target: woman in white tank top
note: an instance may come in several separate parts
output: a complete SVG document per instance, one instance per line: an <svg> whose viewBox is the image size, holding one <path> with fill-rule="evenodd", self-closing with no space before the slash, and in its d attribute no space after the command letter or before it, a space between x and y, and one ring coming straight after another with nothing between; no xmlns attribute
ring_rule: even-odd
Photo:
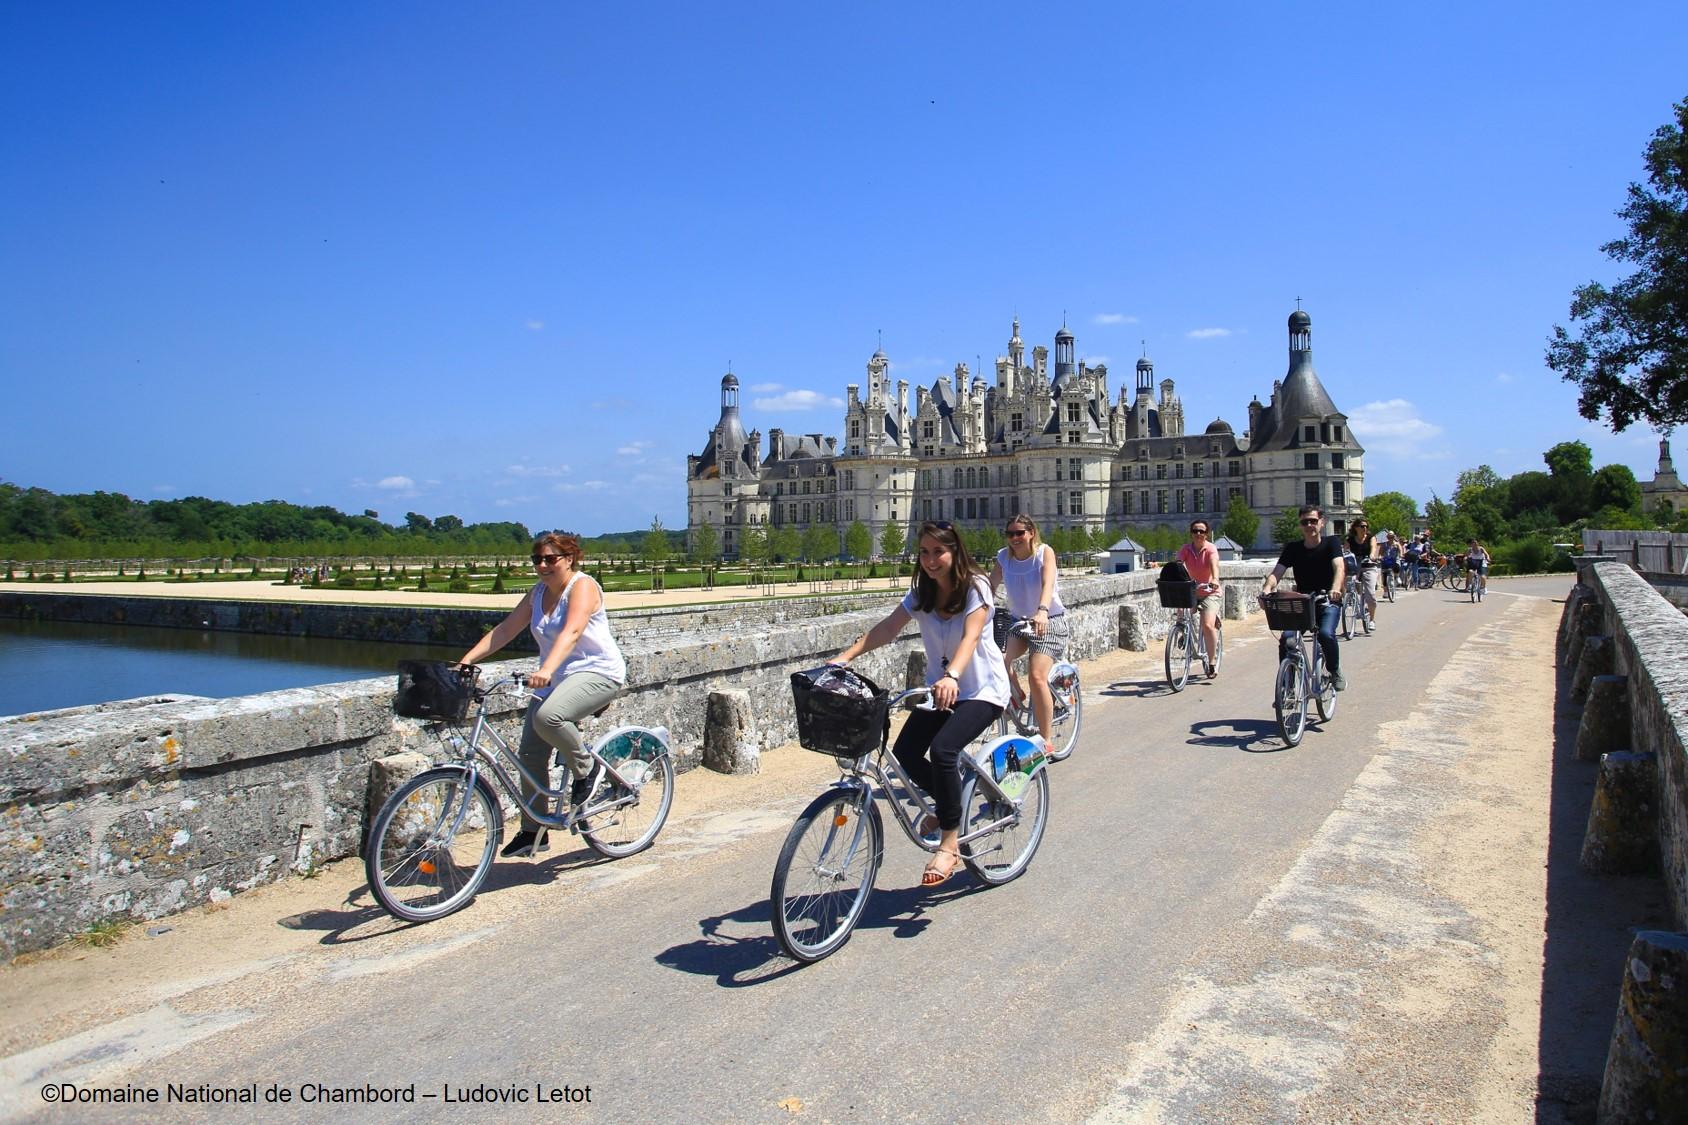
<svg viewBox="0 0 1688 1125"><path fill-rule="evenodd" d="M626 663L609 630L601 589L595 580L577 569L584 554L576 535L549 532L534 542L532 559L540 579L512 612L463 656L461 663L474 664L506 646L525 626L540 648L540 667L526 681L533 694L524 723L518 756L525 770L542 781L548 779L553 752L560 751L574 779L570 796L576 808L584 804L594 787L593 760L584 748L578 722L608 706L626 683ZM545 848L546 832L523 808L521 829L502 853L506 857L532 855ZM543 799L525 775L520 779L524 806Z"/></svg>
<svg viewBox="0 0 1688 1125"><path fill-rule="evenodd" d="M1033 712L1046 746L1050 745L1054 700L1047 681L1054 662L1064 657L1069 634L1064 605L1059 598L1057 561L1053 549L1040 540L1035 522L1028 515L1018 514L1009 520L1004 531L1009 545L998 552L989 580L993 591L1000 584L1007 587L1009 609L1014 617L1030 621L1035 636L1029 641L1020 635L1009 636L1003 648L1013 697L1022 698L1022 688L1013 672L1013 664L1027 648L1031 649L1028 663Z"/></svg>

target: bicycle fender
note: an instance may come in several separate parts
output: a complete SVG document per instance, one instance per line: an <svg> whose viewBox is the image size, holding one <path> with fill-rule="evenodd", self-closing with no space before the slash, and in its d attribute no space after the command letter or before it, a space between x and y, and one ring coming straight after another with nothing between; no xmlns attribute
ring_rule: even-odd
<svg viewBox="0 0 1688 1125"><path fill-rule="evenodd" d="M636 726L623 726L611 730L595 744L599 755L612 764L623 760L632 759L650 761L670 752L668 744L668 732L663 728L652 728Z"/></svg>
<svg viewBox="0 0 1688 1125"><path fill-rule="evenodd" d="M1026 737L1015 735L994 740L980 752L979 763L990 771L992 778L1009 798L1018 799L1038 773L1047 768L1049 761L1040 744Z"/></svg>

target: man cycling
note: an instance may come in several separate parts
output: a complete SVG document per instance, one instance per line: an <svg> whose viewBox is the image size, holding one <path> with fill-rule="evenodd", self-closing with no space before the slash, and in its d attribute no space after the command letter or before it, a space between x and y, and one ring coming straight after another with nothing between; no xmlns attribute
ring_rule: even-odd
<svg viewBox="0 0 1688 1125"><path fill-rule="evenodd" d="M1302 539L1285 544L1275 567L1263 584L1262 595L1274 592L1286 570L1293 570L1297 590L1310 596L1328 595L1329 600L1319 608L1318 641L1335 691L1345 691L1346 681L1340 670L1339 646L1335 631L1339 619L1346 571L1341 540L1334 536L1326 537L1322 534L1324 521L1321 507L1315 505L1305 505L1299 509L1299 523Z"/></svg>

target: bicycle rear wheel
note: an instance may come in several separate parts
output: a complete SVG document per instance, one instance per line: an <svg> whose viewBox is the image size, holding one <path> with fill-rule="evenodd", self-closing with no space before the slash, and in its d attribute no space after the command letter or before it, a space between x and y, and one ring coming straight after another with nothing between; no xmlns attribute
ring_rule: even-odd
<svg viewBox="0 0 1688 1125"><path fill-rule="evenodd" d="M664 825L673 801L674 771L670 755L665 751L650 759L629 759L618 764L617 769L627 781L627 786L612 784L602 802L632 798L626 803L590 817L582 824L582 836L589 847L610 859L630 856L650 846Z"/></svg>
<svg viewBox="0 0 1688 1125"><path fill-rule="evenodd" d="M1287 745L1293 747L1298 745L1305 731L1308 703L1303 688L1301 658L1292 654L1284 658L1279 665L1274 695L1274 706L1281 733Z"/></svg>
<svg viewBox="0 0 1688 1125"><path fill-rule="evenodd" d="M1224 647L1223 620L1216 617L1215 628L1215 650L1210 655L1214 676L1219 672L1222 660Z"/></svg>
<svg viewBox="0 0 1688 1125"><path fill-rule="evenodd" d="M1173 622L1166 639L1164 660L1167 681L1174 692L1180 691L1187 685L1191 663L1191 641L1187 622L1181 617Z"/></svg>
<svg viewBox="0 0 1688 1125"><path fill-rule="evenodd" d="M988 885L995 886L1009 882L1023 873L1040 843L1047 823L1049 799L1048 771L1046 767L1029 779L1021 796L1018 815L1000 828L980 838L961 844L962 861L975 876ZM969 771L962 795L963 818L959 833L964 837L996 821L1013 815L1013 806L1001 802L980 783L977 775Z"/></svg>
<svg viewBox="0 0 1688 1125"><path fill-rule="evenodd" d="M809 964L832 954L848 940L872 893L874 880L882 860L883 826L877 807L868 797L865 809L860 807L862 792L851 789L834 789L820 795L805 808L789 832L776 863L769 895L775 935L782 950L795 960Z"/></svg>
<svg viewBox="0 0 1688 1125"><path fill-rule="evenodd" d="M385 910L404 921L425 922L440 918L466 906L473 899L495 859L502 835L503 810L483 776L469 786L467 770L447 765L423 772L396 791L376 814L365 848L366 877L372 894Z"/></svg>

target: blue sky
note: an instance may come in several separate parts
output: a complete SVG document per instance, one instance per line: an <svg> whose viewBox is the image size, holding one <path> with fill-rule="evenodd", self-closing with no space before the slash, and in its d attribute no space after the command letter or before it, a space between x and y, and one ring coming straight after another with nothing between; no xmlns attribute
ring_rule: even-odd
<svg viewBox="0 0 1688 1125"><path fill-rule="evenodd" d="M1028 346L1051 343L1064 317L1084 358L1108 362L1116 395L1143 348L1177 385L1192 428L1221 416L1237 427L1287 366L1285 320L1299 296L1312 317L1317 369L1366 448L1367 490L1449 495L1459 470L1488 462L1504 475L1540 467L1542 450L1573 437L1650 478L1658 439L1640 428L1615 436L1576 417L1574 389L1543 366L1544 342L1580 282L1618 276L1597 248L1623 230L1615 215L1648 138L1688 92L1688 23L1677 4L1350 5L660 4L15 4L0 6L0 369L9 415L0 479L50 489L325 504L401 522L406 510L594 532L685 521L683 458L702 450L729 363L742 382L746 427L838 434L844 395L881 338L898 377L928 384L959 362L991 368L1017 311Z"/></svg>

